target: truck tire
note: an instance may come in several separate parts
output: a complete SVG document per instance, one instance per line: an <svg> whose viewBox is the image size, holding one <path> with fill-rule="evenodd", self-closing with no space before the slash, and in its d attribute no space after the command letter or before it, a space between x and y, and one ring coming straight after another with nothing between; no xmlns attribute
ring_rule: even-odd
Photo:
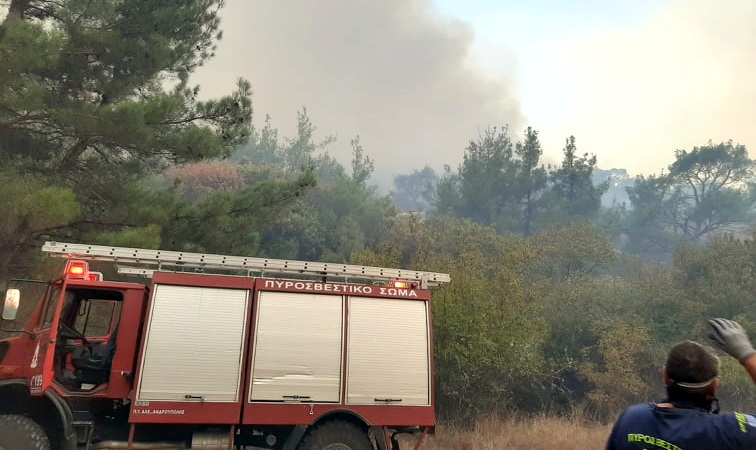
<svg viewBox="0 0 756 450"><path fill-rule="evenodd" d="M298 448L300 450L373 450L374 448L366 432L362 430L357 426L351 423L344 421L330 421L316 427L309 432L307 434Z"/></svg>
<svg viewBox="0 0 756 450"><path fill-rule="evenodd" d="M0 450L50 450L50 444L49 439L42 427L33 420L27 417L19 415L0 415Z"/></svg>

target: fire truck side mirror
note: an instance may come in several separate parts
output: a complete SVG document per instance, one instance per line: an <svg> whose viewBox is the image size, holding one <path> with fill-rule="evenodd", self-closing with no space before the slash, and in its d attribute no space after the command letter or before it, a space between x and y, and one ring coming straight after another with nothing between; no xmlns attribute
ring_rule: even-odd
<svg viewBox="0 0 756 450"><path fill-rule="evenodd" d="M2 317L3 320L8 320L12 321L16 319L17 313L19 307L20 301L20 289L7 289L5 299Z"/></svg>

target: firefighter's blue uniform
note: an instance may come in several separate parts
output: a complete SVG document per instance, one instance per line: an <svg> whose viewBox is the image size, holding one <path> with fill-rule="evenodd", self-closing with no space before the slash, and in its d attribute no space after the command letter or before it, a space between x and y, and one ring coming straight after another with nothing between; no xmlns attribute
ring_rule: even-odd
<svg viewBox="0 0 756 450"><path fill-rule="evenodd" d="M756 449L756 419L754 415L738 413L714 414L699 408L666 408L651 403L634 405L623 412L615 424L605 450L701 450Z"/></svg>

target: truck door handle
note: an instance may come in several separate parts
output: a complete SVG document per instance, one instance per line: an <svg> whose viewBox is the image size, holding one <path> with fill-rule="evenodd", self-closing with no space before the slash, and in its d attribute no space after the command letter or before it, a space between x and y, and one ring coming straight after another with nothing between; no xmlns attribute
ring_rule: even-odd
<svg viewBox="0 0 756 450"><path fill-rule="evenodd" d="M403 400L401 399L383 398L374 398L374 401L379 402L391 403L396 402L400 402Z"/></svg>
<svg viewBox="0 0 756 450"><path fill-rule="evenodd" d="M282 397L286 399L301 400L309 400L310 398L310 396L290 395L283 395Z"/></svg>
<svg viewBox="0 0 756 450"><path fill-rule="evenodd" d="M204 397L202 396L195 396L187 394L186 396L185 394L185 399L192 400L197 400L204 401Z"/></svg>

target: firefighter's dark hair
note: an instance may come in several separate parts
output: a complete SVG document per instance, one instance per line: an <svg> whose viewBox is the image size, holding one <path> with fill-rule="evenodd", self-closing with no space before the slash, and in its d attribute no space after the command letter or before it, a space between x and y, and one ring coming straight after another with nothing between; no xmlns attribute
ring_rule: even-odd
<svg viewBox="0 0 756 450"><path fill-rule="evenodd" d="M693 341L682 341L672 347L667 356L666 367L667 374L675 386L691 393L700 393L708 391L710 387L719 374L719 359L712 348Z"/></svg>

